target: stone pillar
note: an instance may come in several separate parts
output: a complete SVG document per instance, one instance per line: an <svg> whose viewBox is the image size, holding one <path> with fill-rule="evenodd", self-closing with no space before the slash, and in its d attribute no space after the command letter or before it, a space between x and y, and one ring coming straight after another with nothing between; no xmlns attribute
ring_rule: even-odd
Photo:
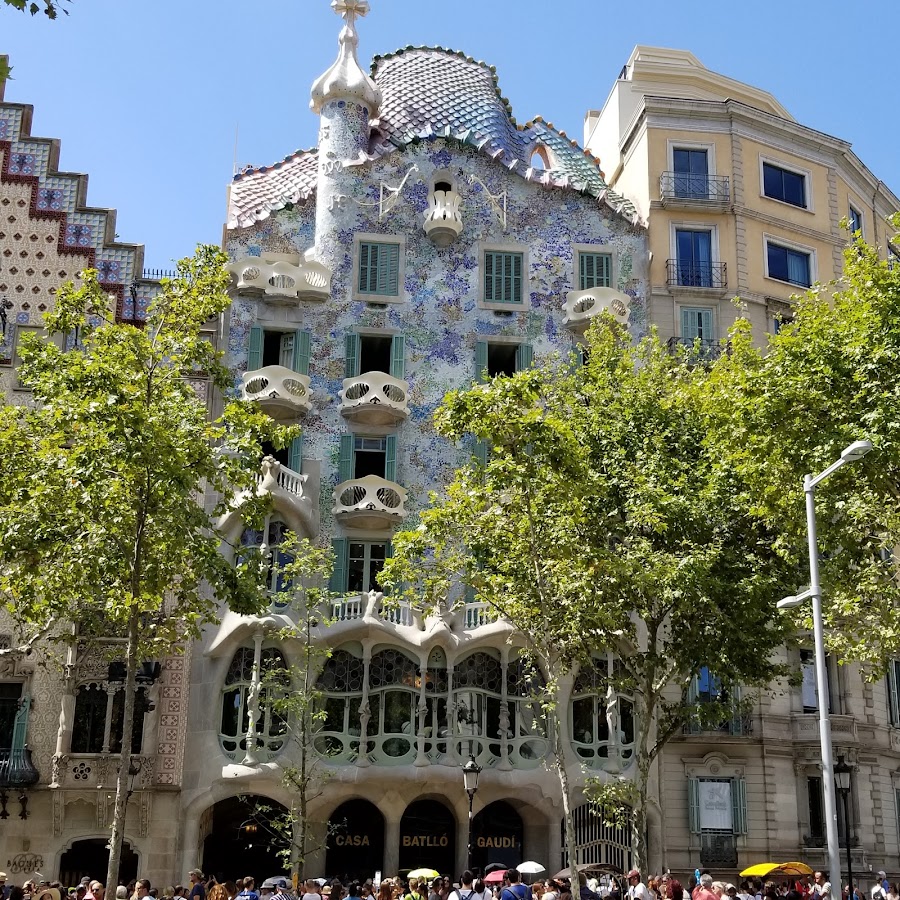
<svg viewBox="0 0 900 900"><path fill-rule="evenodd" d="M400 828L402 813L392 809L383 811L385 822L384 847L384 874L396 874L399 870Z"/></svg>

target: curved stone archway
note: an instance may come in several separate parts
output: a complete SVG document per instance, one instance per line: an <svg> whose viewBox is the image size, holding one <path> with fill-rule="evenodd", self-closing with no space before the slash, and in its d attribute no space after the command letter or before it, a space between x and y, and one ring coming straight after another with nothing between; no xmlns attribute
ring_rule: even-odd
<svg viewBox="0 0 900 900"><path fill-rule="evenodd" d="M420 867L433 868L443 874L453 874L456 864L456 836L457 826L454 814L444 803L434 799L420 799L408 804L400 823L399 867L401 875Z"/></svg>
<svg viewBox="0 0 900 900"><path fill-rule="evenodd" d="M374 877L375 872L384 870L385 819L378 807L365 799L351 799L339 804L329 818L325 869L328 874L339 878L346 883L351 880L363 880Z"/></svg>
<svg viewBox="0 0 900 900"><path fill-rule="evenodd" d="M487 866L492 863L502 864L506 868L514 867L523 861L524 827L521 815L511 804L503 800L498 800L487 805L476 814L473 819L472 862L475 869L484 872Z"/></svg>

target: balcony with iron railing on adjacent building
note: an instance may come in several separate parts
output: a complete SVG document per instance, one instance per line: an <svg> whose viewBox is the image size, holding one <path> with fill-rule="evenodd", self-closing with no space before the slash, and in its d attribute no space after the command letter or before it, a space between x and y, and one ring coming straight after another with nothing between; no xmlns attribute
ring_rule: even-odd
<svg viewBox="0 0 900 900"><path fill-rule="evenodd" d="M667 348L672 355L683 354L687 363L711 363L722 355L729 353L729 343L711 339L674 336L667 339Z"/></svg>
<svg viewBox="0 0 900 900"><path fill-rule="evenodd" d="M725 263L686 261L670 258L667 262L667 284L670 288L698 290L723 291L727 288L727 272Z"/></svg>
<svg viewBox="0 0 900 900"><path fill-rule="evenodd" d="M663 206L701 207L708 209L726 209L730 202L730 185L728 177L703 174L693 174L668 171L661 173L659 182L660 200Z"/></svg>
<svg viewBox="0 0 900 900"><path fill-rule="evenodd" d="M738 863L737 836L729 831L715 831L707 830L700 833L700 866L706 868L735 868Z"/></svg>

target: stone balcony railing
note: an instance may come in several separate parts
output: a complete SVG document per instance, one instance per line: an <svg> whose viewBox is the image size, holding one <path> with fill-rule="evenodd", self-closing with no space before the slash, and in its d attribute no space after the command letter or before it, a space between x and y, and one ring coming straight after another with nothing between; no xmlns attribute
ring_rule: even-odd
<svg viewBox="0 0 900 900"><path fill-rule="evenodd" d="M596 287L581 291L570 291L564 304L564 324L575 331L584 331L592 318L607 310L621 325L627 325L631 300L631 296L607 287Z"/></svg>
<svg viewBox="0 0 900 900"><path fill-rule="evenodd" d="M310 517L312 502L305 487L309 476L298 473L271 457L265 457L262 461L259 482L259 491L266 492L279 499L290 504L305 520Z"/></svg>
<svg viewBox="0 0 900 900"><path fill-rule="evenodd" d="M395 483L374 475L370 475L362 478L348 480L337 485L333 493L334 501L333 514L338 521L350 527L367 528L386 528L400 523L406 516L405 504L408 492Z"/></svg>
<svg viewBox="0 0 900 900"><path fill-rule="evenodd" d="M462 608L463 620L463 627L467 630L472 630L495 620L491 617L489 604L475 601L467 604Z"/></svg>
<svg viewBox="0 0 900 900"><path fill-rule="evenodd" d="M118 773L119 753L96 753L94 754L66 754L54 757L52 761L52 776L51 787L57 787L108 790L114 790ZM133 778L134 789L151 787L156 763L154 756L132 754L131 759L133 768L136 772Z"/></svg>
<svg viewBox="0 0 900 900"><path fill-rule="evenodd" d="M278 364L251 371L243 374L241 387L244 399L255 401L274 419L281 421L292 420L307 414L311 408L310 379L308 375L297 373Z"/></svg>
<svg viewBox="0 0 900 900"><path fill-rule="evenodd" d="M356 422L374 425L394 425L406 419L409 413L408 403L409 383L382 372L369 372L355 377L344 379L342 389L339 393L341 400L341 412L343 416Z"/></svg>
<svg viewBox="0 0 900 900"><path fill-rule="evenodd" d="M426 234L438 247L446 247L455 241L461 233L463 226L460 210L461 197L455 190L443 191L435 190L430 195L428 208L425 213L424 228Z"/></svg>
<svg viewBox="0 0 900 900"><path fill-rule="evenodd" d="M819 742L819 725L817 713L807 714L796 716L792 719L793 739L800 742L809 741ZM830 714L831 731L834 739L842 741L856 741L858 737L856 720L854 716Z"/></svg>
<svg viewBox="0 0 900 900"><path fill-rule="evenodd" d="M314 260L300 260L297 265L282 259L272 262L256 256L246 256L227 265L227 269L237 276L237 292L300 300L326 300L330 297L332 273L326 266Z"/></svg>

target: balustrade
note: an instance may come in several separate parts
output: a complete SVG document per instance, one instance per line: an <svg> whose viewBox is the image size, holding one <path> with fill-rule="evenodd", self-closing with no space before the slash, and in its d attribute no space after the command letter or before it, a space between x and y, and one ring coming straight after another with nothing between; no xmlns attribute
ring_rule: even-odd
<svg viewBox="0 0 900 900"><path fill-rule="evenodd" d="M242 394L244 399L258 402L263 409L276 420L290 420L307 414L311 408L310 379L308 375L300 374L278 364L245 373L242 378Z"/></svg>
<svg viewBox="0 0 900 900"><path fill-rule="evenodd" d="M312 259L303 259L296 265L281 259L272 263L258 256L247 256L226 265L228 270L237 276L237 293L254 293L272 297L283 297L300 300L326 300L330 297L332 273L326 266Z"/></svg>
<svg viewBox="0 0 900 900"><path fill-rule="evenodd" d="M358 376L344 379L342 389L339 394L341 401L341 413L347 418L362 423L374 425L394 425L407 418L409 411L408 405L409 383L382 372L369 372Z"/></svg>

